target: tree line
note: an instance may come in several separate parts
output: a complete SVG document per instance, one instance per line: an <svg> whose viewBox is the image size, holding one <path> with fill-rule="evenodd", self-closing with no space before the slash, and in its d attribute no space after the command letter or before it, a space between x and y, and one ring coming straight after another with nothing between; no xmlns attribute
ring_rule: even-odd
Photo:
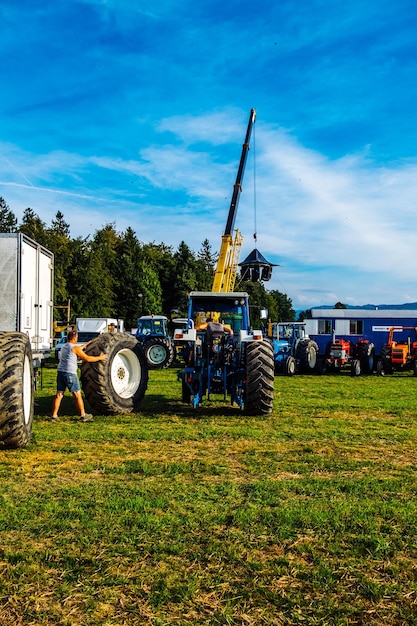
<svg viewBox="0 0 417 626"><path fill-rule="evenodd" d="M217 257L207 238L202 242L200 250L195 252L182 240L177 249L162 243L144 243L138 239L133 229L129 227L123 232L117 232L115 223L108 223L91 235L74 238L70 237L70 225L59 209L49 226L30 208L25 209L20 223L4 199L0 197L0 232L21 232L54 253L54 289L55 319L63 319L62 307L70 303L71 321L78 317L115 317L123 319L127 329L136 327L138 318L143 314L186 315L188 295L191 290L211 291ZM291 299L287 295L275 290L267 290L263 284L240 281L238 276L236 290L247 291L250 296L252 326L259 327L260 309L267 308L271 321L292 321L296 318Z"/></svg>

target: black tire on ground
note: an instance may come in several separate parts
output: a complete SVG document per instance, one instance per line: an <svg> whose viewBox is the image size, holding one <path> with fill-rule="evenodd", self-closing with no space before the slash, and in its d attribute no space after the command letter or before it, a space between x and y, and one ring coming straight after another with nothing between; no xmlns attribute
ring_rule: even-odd
<svg viewBox="0 0 417 626"><path fill-rule="evenodd" d="M417 376L417 360L415 360L413 366L413 376Z"/></svg>
<svg viewBox="0 0 417 626"><path fill-rule="evenodd" d="M370 374L373 372L374 368L375 348L372 342L364 343L366 342L360 342L357 347L357 356L360 361L361 365L361 369L363 373Z"/></svg>
<svg viewBox="0 0 417 626"><path fill-rule="evenodd" d="M352 361L351 368L351 375L354 376L360 376L361 372L361 363L359 359L355 359Z"/></svg>
<svg viewBox="0 0 417 626"><path fill-rule="evenodd" d="M296 358L299 362L299 371L306 373L311 373L316 369L318 350L318 346L316 342L308 338L305 338L300 341L297 347L296 352Z"/></svg>
<svg viewBox="0 0 417 626"><path fill-rule="evenodd" d="M294 357L292 356L288 356L285 362L284 370L286 375L288 376L292 376L295 374L296 368L296 362Z"/></svg>
<svg viewBox="0 0 417 626"><path fill-rule="evenodd" d="M170 367L174 360L175 356L174 348L172 343L167 337L153 337L146 342L143 349L148 366L149 369L164 369Z"/></svg>
<svg viewBox="0 0 417 626"><path fill-rule="evenodd" d="M384 344L381 349L381 352L380 359L382 362L382 366L385 372L390 374L393 372L392 361L391 362L392 349L390 345L388 344Z"/></svg>
<svg viewBox="0 0 417 626"><path fill-rule="evenodd" d="M136 412L147 388L148 378L148 370L143 353L135 337L122 333L103 333L86 346L85 353L96 356L103 352L108 355L107 361L89 362L83 362L81 366L81 380L84 393L91 407L96 413L114 415Z"/></svg>
<svg viewBox="0 0 417 626"><path fill-rule="evenodd" d="M254 341L246 343L246 383L244 407L246 413L250 415L266 415L272 413L274 392L274 366L273 349L270 341Z"/></svg>
<svg viewBox="0 0 417 626"><path fill-rule="evenodd" d="M20 448L26 446L30 439L32 428L34 409L34 378L32 354L29 340L27 334L16 332L0 332L0 448Z"/></svg>

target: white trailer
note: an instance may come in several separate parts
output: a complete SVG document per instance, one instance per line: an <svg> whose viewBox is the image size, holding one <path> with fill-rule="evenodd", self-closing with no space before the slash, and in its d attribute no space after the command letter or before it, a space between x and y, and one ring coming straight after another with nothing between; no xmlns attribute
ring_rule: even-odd
<svg viewBox="0 0 417 626"><path fill-rule="evenodd" d="M54 254L22 233L0 233L0 287L2 296L0 300L0 446L14 448L26 446L30 438L34 407L34 372L51 353L53 330L52 314L53 310L53 282Z"/></svg>
<svg viewBox="0 0 417 626"><path fill-rule="evenodd" d="M124 320L113 318L76 318L76 329L79 336L79 342L84 343L91 340L104 332L124 332Z"/></svg>

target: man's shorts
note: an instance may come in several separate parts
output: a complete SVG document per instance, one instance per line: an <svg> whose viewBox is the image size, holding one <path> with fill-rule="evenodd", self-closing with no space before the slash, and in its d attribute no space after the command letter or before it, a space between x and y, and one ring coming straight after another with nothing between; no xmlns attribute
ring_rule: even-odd
<svg viewBox="0 0 417 626"><path fill-rule="evenodd" d="M76 392L81 390L79 381L77 373L71 373L59 371L57 373L57 391L64 392L67 388L72 393Z"/></svg>

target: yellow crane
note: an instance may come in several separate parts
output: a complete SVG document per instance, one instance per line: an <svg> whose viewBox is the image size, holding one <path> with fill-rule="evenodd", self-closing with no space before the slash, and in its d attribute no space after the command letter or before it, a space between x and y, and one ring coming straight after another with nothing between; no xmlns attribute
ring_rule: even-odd
<svg viewBox="0 0 417 626"><path fill-rule="evenodd" d="M256 118L256 113L255 109L251 109L244 143L243 143L241 156L237 175L230 206L225 230L222 237L222 241L212 287L212 292L233 292L235 284L240 253L243 237L239 230L234 231L234 226L240 194L242 189L242 183L247 157L252 128Z"/></svg>

